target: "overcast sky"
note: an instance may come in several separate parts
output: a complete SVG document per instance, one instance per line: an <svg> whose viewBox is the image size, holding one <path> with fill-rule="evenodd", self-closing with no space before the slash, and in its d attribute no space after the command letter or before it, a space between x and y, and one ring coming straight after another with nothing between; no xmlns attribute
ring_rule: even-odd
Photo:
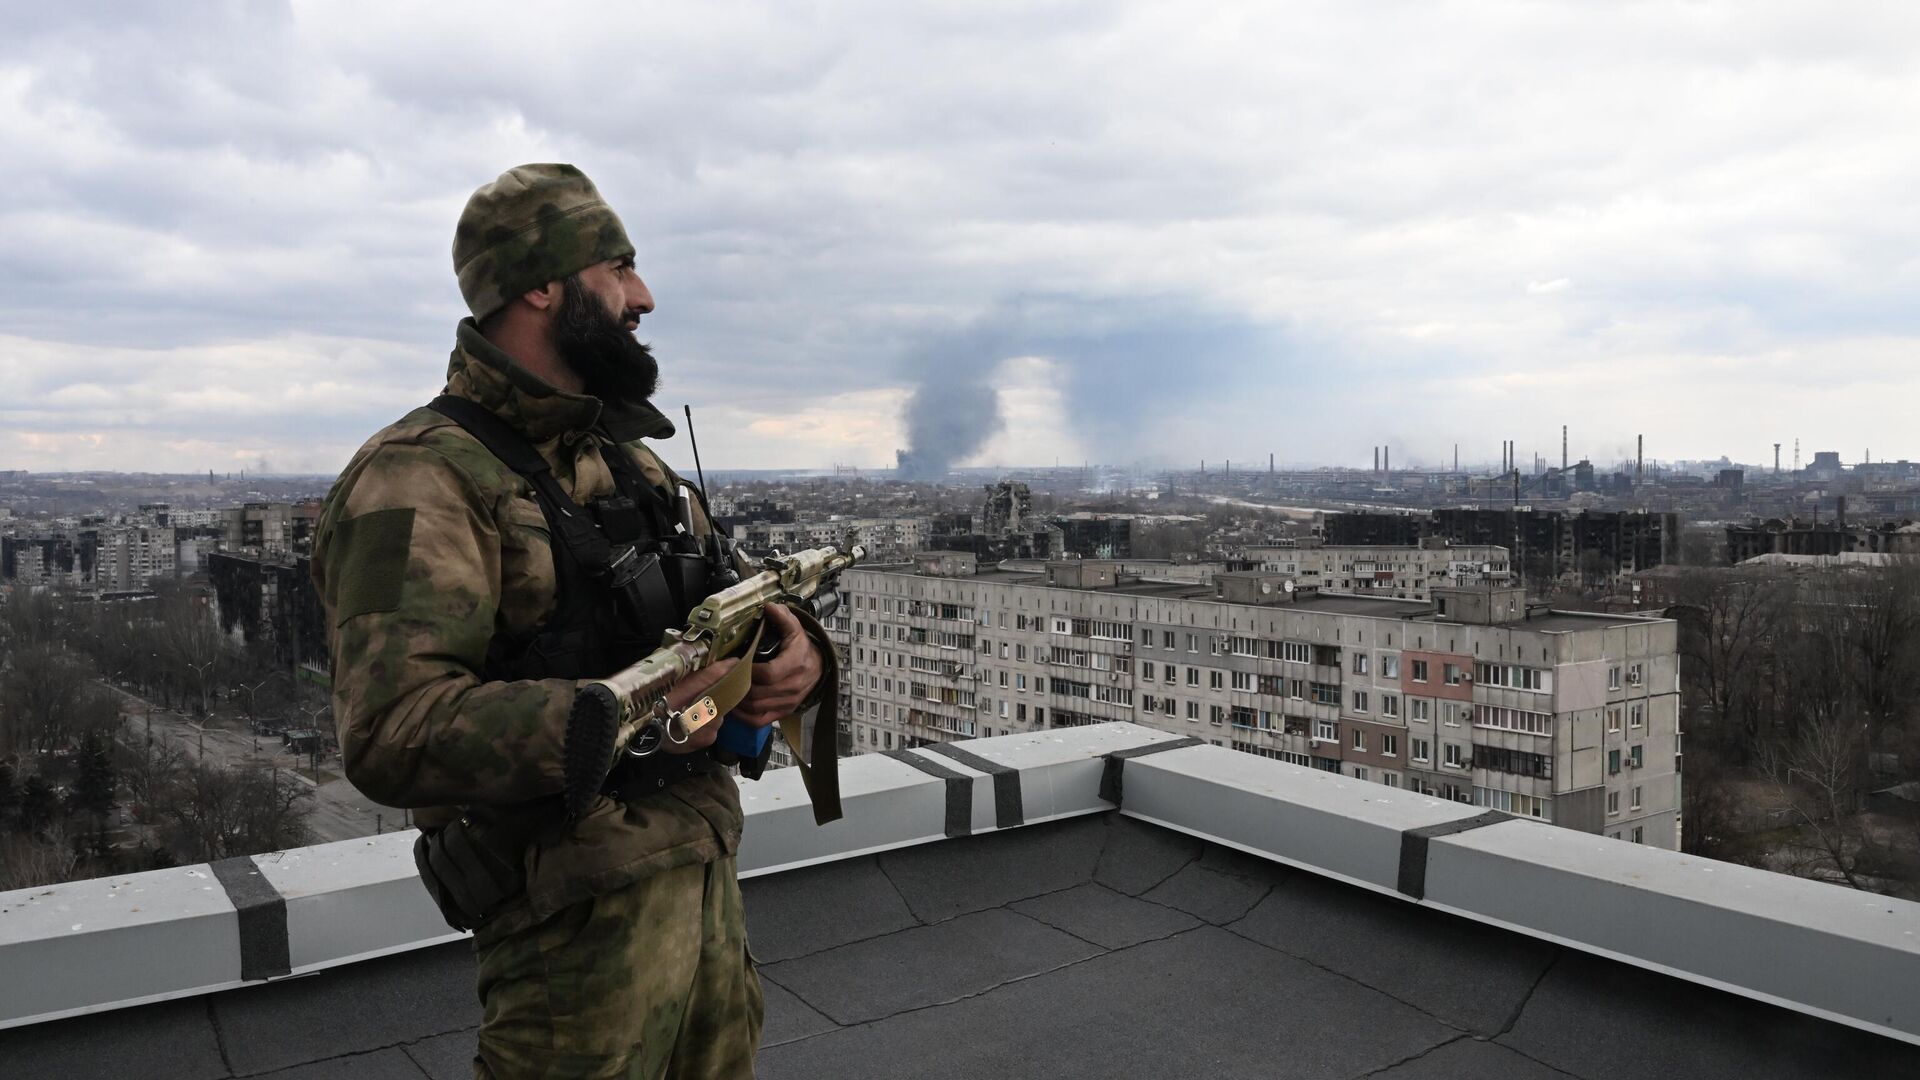
<svg viewBox="0 0 1920 1080"><path fill-rule="evenodd" d="M1502 437L1555 458L1566 422L1574 456L1617 461L1644 431L1649 457L1771 458L1771 443L1920 459L1920 212L1920 4L1420 2L1196 4L1093 2L434 4L398 2L27 4L10 0L0 62L0 468L335 472L368 435L437 392L461 306L448 255L455 219L470 190L521 161L572 161L587 171L623 217L659 306L641 331L663 362L662 406L694 405L708 468L892 464L912 391L999 402L969 463L1260 461L1364 464L1386 442L1398 463L1496 459Z"/></svg>

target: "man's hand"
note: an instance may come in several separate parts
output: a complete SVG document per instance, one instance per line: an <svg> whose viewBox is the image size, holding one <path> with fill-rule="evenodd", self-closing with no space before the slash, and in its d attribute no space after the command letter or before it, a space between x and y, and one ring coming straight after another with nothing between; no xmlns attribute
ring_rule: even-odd
<svg viewBox="0 0 1920 1080"><path fill-rule="evenodd" d="M739 660L735 658L728 658L699 671L675 686L666 696L668 706L675 710L683 710L698 700L733 669ZM688 736L684 742L675 742L670 736L662 745L662 750L667 753L684 754L707 748L715 741L722 722L717 718ZM671 734L677 736L683 733L677 721Z"/></svg>
<svg viewBox="0 0 1920 1080"><path fill-rule="evenodd" d="M798 618L785 605L769 604L765 608L767 624L762 634L775 634L782 644L771 660L753 667L750 691L730 715L754 727L764 727L794 712L813 690L821 677L823 666L816 643L808 636Z"/></svg>

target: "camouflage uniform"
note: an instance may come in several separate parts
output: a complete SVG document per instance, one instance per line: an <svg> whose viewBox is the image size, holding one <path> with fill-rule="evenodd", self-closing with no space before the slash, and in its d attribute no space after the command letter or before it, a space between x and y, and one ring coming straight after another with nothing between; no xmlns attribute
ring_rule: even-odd
<svg viewBox="0 0 1920 1080"><path fill-rule="evenodd" d="M574 680L481 681L490 641L498 633L528 639L557 608L554 556L547 521L528 483L442 414L421 407L377 434L356 454L328 497L316 530L312 573L330 625L335 713L347 777L372 800L415 809L424 828L450 822L459 806L516 804L562 790L562 745ZM603 797L569 827L546 829L524 852L527 894L476 931L484 1021L478 1076L662 1076L749 1076L760 1023L760 993L747 951L733 863L743 823L734 779L718 767L624 805ZM639 439L671 436L673 425L647 402L615 403L560 391L522 369L468 320L461 322L447 375L447 392L482 405L526 435L576 504L615 492L604 454L628 453L650 481L669 488L678 480ZM506 224L471 232L472 202L460 232L496 271L470 283L471 259L461 269L461 285L476 316L595 261L631 252L623 231L582 175L566 166L522 166L475 195L507 189ZM535 227L508 228L530 200L537 207ZM710 528L695 506L696 533Z"/></svg>

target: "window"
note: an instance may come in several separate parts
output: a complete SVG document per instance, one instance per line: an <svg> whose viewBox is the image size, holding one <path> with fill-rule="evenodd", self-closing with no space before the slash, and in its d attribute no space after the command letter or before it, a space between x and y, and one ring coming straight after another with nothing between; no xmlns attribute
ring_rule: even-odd
<svg viewBox="0 0 1920 1080"><path fill-rule="evenodd" d="M1315 682L1309 685L1309 698L1313 703L1318 704L1337 706L1340 702L1339 687L1335 685L1325 684Z"/></svg>
<svg viewBox="0 0 1920 1080"><path fill-rule="evenodd" d="M1382 716L1389 717L1398 717L1400 713L1399 704L1399 699L1396 695L1388 694L1382 694L1380 698L1380 711Z"/></svg>
<svg viewBox="0 0 1920 1080"><path fill-rule="evenodd" d="M1231 672L1231 684L1233 689L1239 691L1252 691L1254 687L1254 677L1252 673L1240 671Z"/></svg>
<svg viewBox="0 0 1920 1080"><path fill-rule="evenodd" d="M1443 665L1443 676L1445 684L1450 686L1459 685L1463 678L1463 672L1459 666L1450 662Z"/></svg>
<svg viewBox="0 0 1920 1080"><path fill-rule="evenodd" d="M1410 718L1415 721L1426 722L1430 721L1430 700L1422 698L1409 699L1410 705Z"/></svg>
<svg viewBox="0 0 1920 1080"><path fill-rule="evenodd" d="M1380 659L1380 678L1385 679L1399 679L1399 656L1392 654L1383 654Z"/></svg>
<svg viewBox="0 0 1920 1080"><path fill-rule="evenodd" d="M1474 795L1476 804L1516 815L1544 819L1546 815L1546 799L1496 789L1476 787Z"/></svg>
<svg viewBox="0 0 1920 1080"><path fill-rule="evenodd" d="M1642 787L1637 785L1631 788L1630 796L1630 809L1639 811L1642 807Z"/></svg>
<svg viewBox="0 0 1920 1080"><path fill-rule="evenodd" d="M1367 748L1366 733L1363 729L1355 728L1351 730L1352 740L1352 749L1364 752Z"/></svg>
<svg viewBox="0 0 1920 1080"><path fill-rule="evenodd" d="M1186 634L1186 650L1191 653L1199 652L1197 635L1192 634Z"/></svg>
<svg viewBox="0 0 1920 1080"><path fill-rule="evenodd" d="M1472 763L1477 768L1548 779L1552 777L1552 759L1547 755L1512 749L1477 744L1473 746Z"/></svg>
<svg viewBox="0 0 1920 1080"><path fill-rule="evenodd" d="M1200 684L1199 679L1200 669L1193 667L1186 668L1186 686L1197 688Z"/></svg>
<svg viewBox="0 0 1920 1080"><path fill-rule="evenodd" d="M1213 670L1209 672L1209 688L1216 691L1224 688L1224 679L1222 671Z"/></svg>
<svg viewBox="0 0 1920 1080"><path fill-rule="evenodd" d="M1225 719L1225 707L1217 704L1209 706L1209 722L1214 725L1220 725Z"/></svg>
<svg viewBox="0 0 1920 1080"><path fill-rule="evenodd" d="M1621 728L1620 719L1620 709L1616 707L1609 707L1606 711L1606 730L1610 733L1619 732Z"/></svg>
<svg viewBox="0 0 1920 1080"><path fill-rule="evenodd" d="M1534 735L1551 735L1552 715L1484 705L1475 705L1474 710L1474 724L1481 726L1519 732Z"/></svg>
<svg viewBox="0 0 1920 1080"><path fill-rule="evenodd" d="M1619 690L1621 687L1620 675L1621 677L1621 669L1617 666L1609 668L1608 674L1608 690Z"/></svg>
<svg viewBox="0 0 1920 1080"><path fill-rule="evenodd" d="M1191 700L1186 703L1186 718L1190 721L1197 722L1199 719L1199 703Z"/></svg>
<svg viewBox="0 0 1920 1080"><path fill-rule="evenodd" d="M1458 704L1446 701L1443 705L1443 722L1446 727L1460 727L1460 717L1462 710Z"/></svg>
<svg viewBox="0 0 1920 1080"><path fill-rule="evenodd" d="M1398 788L1400 785L1400 779L1397 773L1390 772L1383 772L1381 778L1381 783L1390 788Z"/></svg>
<svg viewBox="0 0 1920 1080"><path fill-rule="evenodd" d="M1384 756L1397 756L1398 744L1398 737L1394 734L1382 733L1380 753Z"/></svg>
<svg viewBox="0 0 1920 1080"><path fill-rule="evenodd" d="M1620 772L1621 758L1620 752L1617 748L1608 751L1608 771L1609 775L1616 775Z"/></svg>
<svg viewBox="0 0 1920 1080"><path fill-rule="evenodd" d="M1369 674L1369 656L1364 653L1356 652L1352 658L1352 669L1354 674L1361 675Z"/></svg>
<svg viewBox="0 0 1920 1080"><path fill-rule="evenodd" d="M1354 779L1365 781L1369 779L1368 771L1365 767L1355 766L1352 775Z"/></svg>
<svg viewBox="0 0 1920 1080"><path fill-rule="evenodd" d="M1176 648L1176 634L1172 631L1162 631L1162 647L1168 650L1172 650Z"/></svg>
<svg viewBox="0 0 1920 1080"><path fill-rule="evenodd" d="M1452 743L1443 744L1444 758L1444 764L1450 768L1462 769L1466 767L1461 745Z"/></svg>
<svg viewBox="0 0 1920 1080"><path fill-rule="evenodd" d="M1166 664L1163 669L1164 673L1164 680L1167 685L1173 685L1177 684L1178 669L1176 665L1170 664Z"/></svg>
<svg viewBox="0 0 1920 1080"><path fill-rule="evenodd" d="M1639 729L1645 726L1645 703L1634 703L1629 706L1629 723L1632 728Z"/></svg>
<svg viewBox="0 0 1920 1080"><path fill-rule="evenodd" d="M1636 844L1640 844L1644 842L1643 837L1643 827L1635 827L1632 831L1632 841Z"/></svg>
<svg viewBox="0 0 1920 1080"><path fill-rule="evenodd" d="M1318 741L1337 741L1338 735L1336 722L1329 719L1316 719L1314 723L1314 729L1313 740Z"/></svg>
<svg viewBox="0 0 1920 1080"><path fill-rule="evenodd" d="M1141 666L1141 675L1144 680L1153 680L1155 677L1155 666L1153 661L1142 661Z"/></svg>
<svg viewBox="0 0 1920 1080"><path fill-rule="evenodd" d="M1629 748L1629 763L1631 768L1637 769L1643 767L1642 750L1642 745L1636 744Z"/></svg>
<svg viewBox="0 0 1920 1080"><path fill-rule="evenodd" d="M1413 660L1411 664L1411 677L1413 681L1424 683L1428 681L1428 662L1424 660Z"/></svg>
<svg viewBox="0 0 1920 1080"><path fill-rule="evenodd" d="M1423 763L1430 761L1430 740L1417 738L1410 741L1412 760Z"/></svg>
<svg viewBox="0 0 1920 1080"><path fill-rule="evenodd" d="M1367 691L1354 691L1352 697L1353 702L1352 707L1353 711L1363 713L1369 711L1369 703Z"/></svg>
<svg viewBox="0 0 1920 1080"><path fill-rule="evenodd" d="M1607 812L1609 816L1617 816L1620 812L1620 794L1617 790L1608 792L1607 797Z"/></svg>
<svg viewBox="0 0 1920 1080"><path fill-rule="evenodd" d="M1630 686L1638 686L1642 684L1643 680L1643 665L1639 663L1635 663L1628 666L1627 673L1627 684Z"/></svg>

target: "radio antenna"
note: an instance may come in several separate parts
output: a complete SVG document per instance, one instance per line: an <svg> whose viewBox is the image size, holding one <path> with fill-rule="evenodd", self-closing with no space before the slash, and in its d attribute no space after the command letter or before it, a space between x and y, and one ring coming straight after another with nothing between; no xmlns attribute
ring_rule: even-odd
<svg viewBox="0 0 1920 1080"><path fill-rule="evenodd" d="M696 474L698 479L703 506L711 506L704 478L704 474L700 459L691 413L690 405L683 405L687 422L689 438L696 465Z"/></svg>

